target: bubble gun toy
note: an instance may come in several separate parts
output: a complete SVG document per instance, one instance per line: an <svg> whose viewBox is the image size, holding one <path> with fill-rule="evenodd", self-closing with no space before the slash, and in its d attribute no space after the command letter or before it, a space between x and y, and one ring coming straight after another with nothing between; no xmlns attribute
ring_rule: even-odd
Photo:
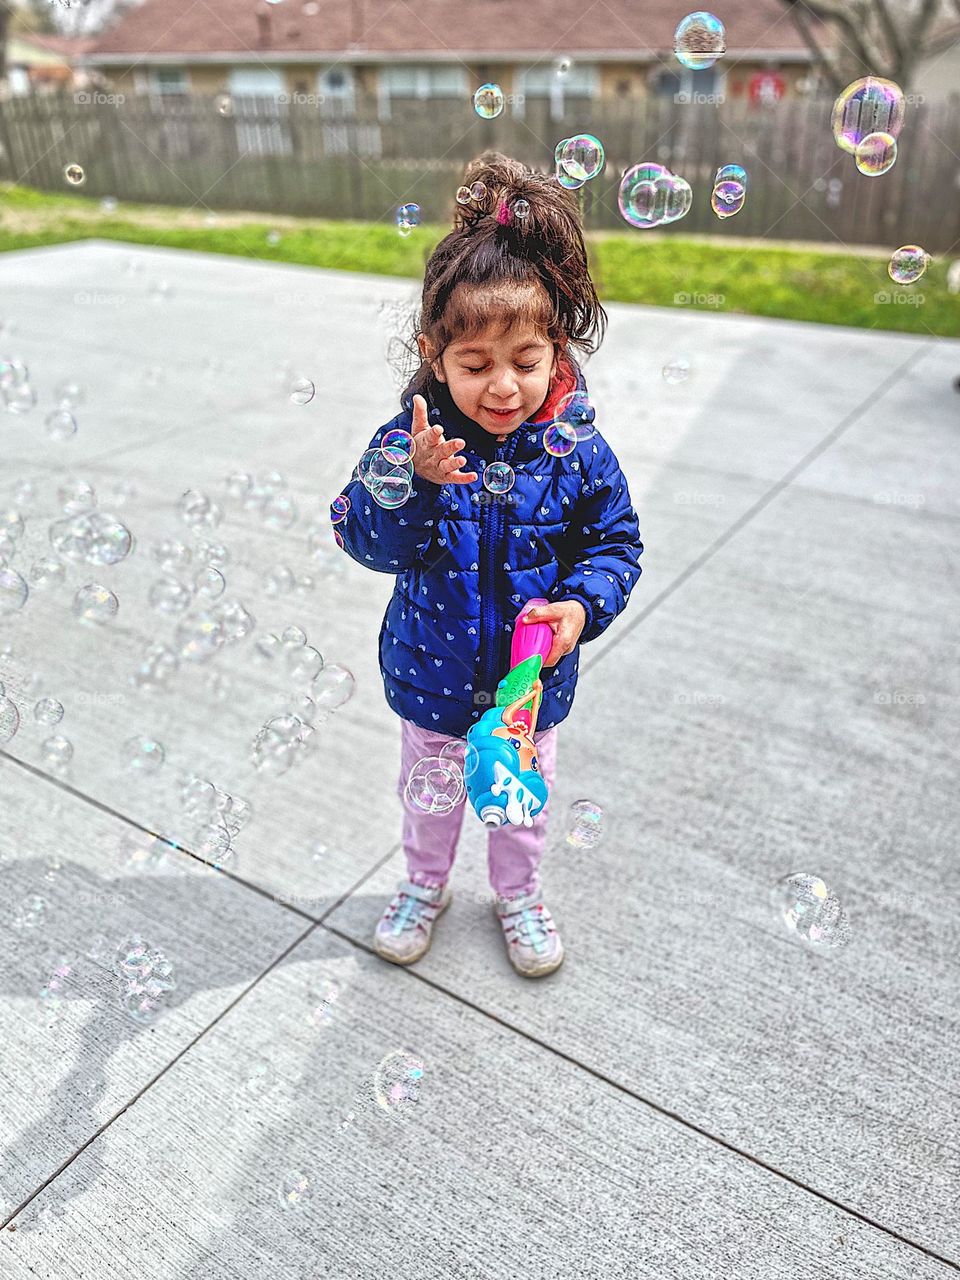
<svg viewBox="0 0 960 1280"><path fill-rule="evenodd" d="M548 799L548 788L540 773L534 740L543 687L539 676L544 661L549 655L553 640L553 629L546 623L522 624L521 619L531 608L549 603L543 598L532 598L524 604L517 616L512 639L510 671L499 681L494 706L485 712L468 730L465 766L467 795L478 816L486 827L497 828L506 823L530 827Z"/></svg>

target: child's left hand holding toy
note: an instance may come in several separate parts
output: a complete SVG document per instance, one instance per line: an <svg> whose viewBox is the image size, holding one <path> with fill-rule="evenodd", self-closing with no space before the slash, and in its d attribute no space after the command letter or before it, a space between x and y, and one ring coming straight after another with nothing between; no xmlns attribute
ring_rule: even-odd
<svg viewBox="0 0 960 1280"><path fill-rule="evenodd" d="M550 653L543 663L543 667L552 667L575 648L586 623L587 616L584 606L574 599L545 605L534 606L523 615L522 621L547 623L555 633Z"/></svg>

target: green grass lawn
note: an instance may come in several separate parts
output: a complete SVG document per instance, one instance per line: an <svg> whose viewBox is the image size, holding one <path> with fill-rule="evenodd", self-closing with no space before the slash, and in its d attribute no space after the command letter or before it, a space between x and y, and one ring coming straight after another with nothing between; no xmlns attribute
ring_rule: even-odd
<svg viewBox="0 0 960 1280"><path fill-rule="evenodd" d="M676 233L656 234L627 230L590 236L592 268L603 300L773 317L940 336L960 336L960 296L948 293L946 283L947 260L935 260L917 285L902 287L890 282L884 258L827 251L685 239ZM422 276L424 260L447 228L427 224L403 239L392 225L367 223L245 216L221 214L217 225L207 226L202 213L158 206L122 204L112 213L102 212L97 201L74 195L52 195L21 187L0 187L0 252L96 237L136 243L227 254L327 268L417 278ZM272 228L281 231L278 244L267 242Z"/></svg>

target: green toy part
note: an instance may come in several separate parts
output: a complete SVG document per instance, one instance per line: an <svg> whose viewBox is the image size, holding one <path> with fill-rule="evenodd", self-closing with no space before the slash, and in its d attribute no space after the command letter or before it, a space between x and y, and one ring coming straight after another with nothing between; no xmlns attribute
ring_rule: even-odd
<svg viewBox="0 0 960 1280"><path fill-rule="evenodd" d="M496 694L496 705L501 707L510 705L518 699L532 694L536 682L540 674L543 659L541 654L537 653L516 664L498 684Z"/></svg>

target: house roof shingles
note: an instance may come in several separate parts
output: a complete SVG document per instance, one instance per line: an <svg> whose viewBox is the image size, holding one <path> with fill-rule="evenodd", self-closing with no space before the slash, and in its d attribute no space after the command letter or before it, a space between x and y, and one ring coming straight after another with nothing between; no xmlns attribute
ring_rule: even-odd
<svg viewBox="0 0 960 1280"><path fill-rule="evenodd" d="M665 55L672 49L674 29L686 10L677 0L527 0L519 5L508 0L473 0L467 9L460 0L346 0L284 0L280 3L240 3L235 0L148 0L127 12L95 42L87 58L115 62L124 54L139 61L180 55L200 58L234 54L254 61L272 54L339 55L406 58L418 56L510 60L520 56L608 54L627 59ZM782 0L725 0L722 14L729 55L804 58L807 51Z"/></svg>

